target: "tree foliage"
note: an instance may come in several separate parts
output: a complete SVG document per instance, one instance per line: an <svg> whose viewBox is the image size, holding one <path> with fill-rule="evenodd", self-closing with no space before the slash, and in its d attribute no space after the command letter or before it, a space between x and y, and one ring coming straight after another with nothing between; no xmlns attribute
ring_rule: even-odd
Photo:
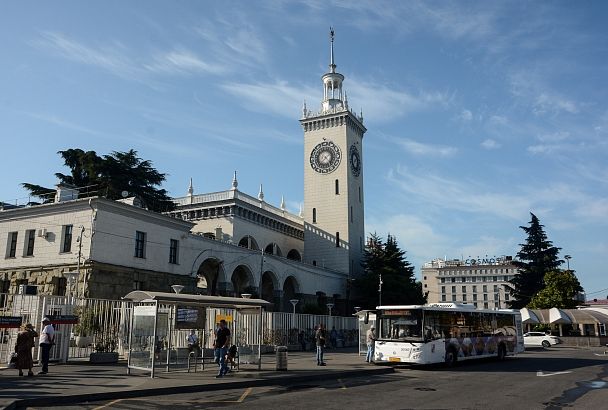
<svg viewBox="0 0 608 410"><path fill-rule="evenodd" d="M80 188L79 197L98 196L103 196L110 199L122 199L122 192L128 192L128 196L136 196L150 209L156 211L167 211L173 209L174 205L166 190L158 188L166 180L166 174L160 173L154 168L151 161L139 158L135 149L124 152L115 151L108 155L98 156L95 151L84 151L80 149L70 149L58 152L64 161L64 165L70 169L70 174L56 173L55 175L61 183ZM38 185L23 182L22 186L34 196L40 197L46 202L51 201L54 190Z"/></svg>
<svg viewBox="0 0 608 410"><path fill-rule="evenodd" d="M544 277L547 273L558 270L563 261L559 259L558 255L561 248L553 246L552 242L548 240L543 228L538 219L533 213L530 213L531 219L528 226L519 226L527 235L526 244L520 244L521 248L517 255L517 259L513 264L518 268L519 272L510 282L509 289L510 293L513 298L509 303L510 307L520 309L527 306L535 295L545 287Z"/></svg>
<svg viewBox="0 0 608 410"><path fill-rule="evenodd" d="M574 308L580 303L574 299L578 292L584 291L573 270L555 271L547 272L544 277L545 287L533 297L528 307L536 309L549 309L551 308L570 309Z"/></svg>
<svg viewBox="0 0 608 410"><path fill-rule="evenodd" d="M354 281L355 298L362 308L372 309L379 304L379 286L380 274L382 278L382 305L400 304L424 304L427 300L422 291L422 284L415 280L414 268L407 260L405 256L406 252L400 249L394 236L389 234L385 243L375 232L369 239L363 255L363 262L364 274Z"/></svg>

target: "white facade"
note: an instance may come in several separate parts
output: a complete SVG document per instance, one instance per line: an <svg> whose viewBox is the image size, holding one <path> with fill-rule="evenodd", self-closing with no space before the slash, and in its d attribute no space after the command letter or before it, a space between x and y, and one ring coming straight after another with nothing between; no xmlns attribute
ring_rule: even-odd
<svg viewBox="0 0 608 410"><path fill-rule="evenodd" d="M172 284L184 284L192 292L200 276L204 285L214 280L216 294L231 295L259 291L260 287L266 287L266 297L278 305L277 310L291 308L288 299L297 297L311 302L317 298L317 292L321 292L331 299L344 297L345 275L285 258L242 247L220 240L210 239L190 232L195 224L116 201L99 197L0 211L0 247L6 251L0 262L0 280L4 291L16 292L20 284L37 285L40 293L84 295L101 298L118 298L135 289L169 291ZM25 236L28 231L36 232L32 254L26 255L29 243ZM78 281L68 286L64 273L80 271ZM72 226L70 249L64 253L67 226ZM12 235L17 232L16 255L11 257Z"/></svg>
<svg viewBox="0 0 608 410"><path fill-rule="evenodd" d="M449 260L437 259L425 264L422 269L422 276L423 292L428 292L428 303L453 302L471 304L480 309L497 309L508 308L507 302L511 299L504 286L519 272L513 264L510 257L493 258L458 260Z"/></svg>

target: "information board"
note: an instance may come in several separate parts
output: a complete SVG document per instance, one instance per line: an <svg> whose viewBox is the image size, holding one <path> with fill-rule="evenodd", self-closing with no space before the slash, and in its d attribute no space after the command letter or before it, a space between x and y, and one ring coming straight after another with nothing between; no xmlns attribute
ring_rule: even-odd
<svg viewBox="0 0 608 410"><path fill-rule="evenodd" d="M205 309L200 307L186 306L177 306L176 308L175 329L204 329L205 325Z"/></svg>

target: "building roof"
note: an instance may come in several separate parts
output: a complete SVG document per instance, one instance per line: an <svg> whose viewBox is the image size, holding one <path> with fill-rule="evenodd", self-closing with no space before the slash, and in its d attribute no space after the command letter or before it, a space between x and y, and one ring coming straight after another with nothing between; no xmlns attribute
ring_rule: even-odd
<svg viewBox="0 0 608 410"><path fill-rule="evenodd" d="M170 293L166 292L157 292L136 290L127 294L123 299L130 300L135 302L154 301L170 304L196 305L201 306L230 308L239 309L257 307L269 307L271 303L262 299L253 299L229 297Z"/></svg>

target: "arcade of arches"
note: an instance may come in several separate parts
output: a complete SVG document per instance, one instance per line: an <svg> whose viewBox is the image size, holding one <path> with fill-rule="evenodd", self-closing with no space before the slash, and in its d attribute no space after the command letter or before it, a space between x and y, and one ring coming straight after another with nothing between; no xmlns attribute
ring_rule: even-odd
<svg viewBox="0 0 608 410"><path fill-rule="evenodd" d="M298 299L303 301L304 297L300 292L300 288L297 279L293 276L288 276L282 284L274 272L267 270L263 273L261 283L261 296L258 292L258 287L255 281L255 276L248 266L239 265L231 272L225 272L223 262L215 258L208 258L202 262L197 271L197 288L201 293L209 295L232 296L237 297L243 294L251 294L255 297L259 297L274 304L271 310L291 312L293 308L290 302L291 299ZM223 278L230 278L230 282L223 282ZM301 303L300 309L305 303Z"/></svg>

